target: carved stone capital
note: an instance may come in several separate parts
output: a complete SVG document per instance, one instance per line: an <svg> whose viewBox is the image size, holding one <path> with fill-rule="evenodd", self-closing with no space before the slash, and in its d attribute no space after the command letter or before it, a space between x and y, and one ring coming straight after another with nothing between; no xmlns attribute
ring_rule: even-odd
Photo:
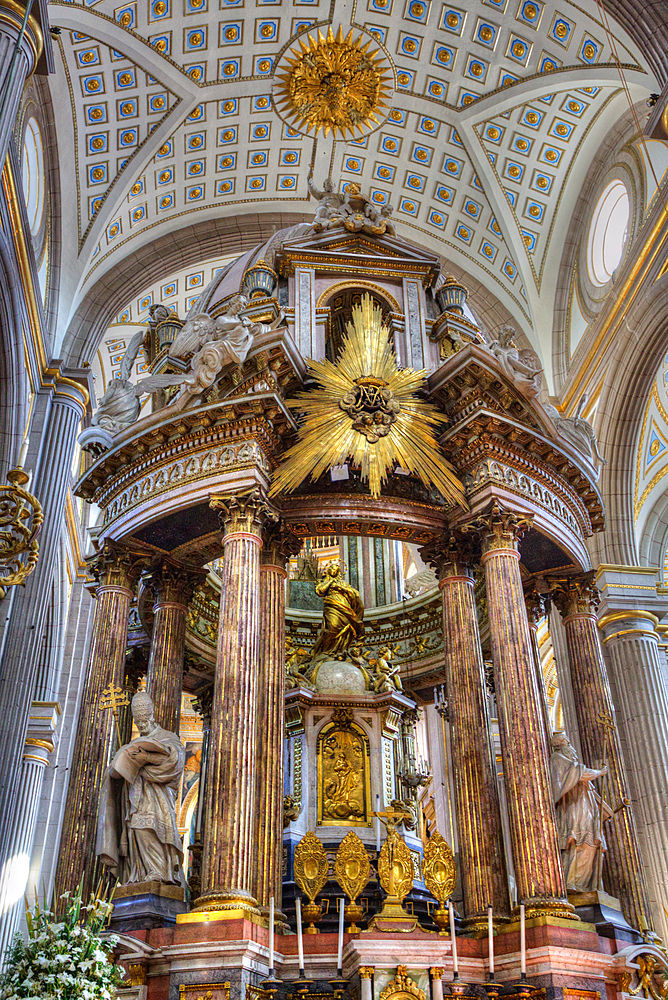
<svg viewBox="0 0 668 1000"><path fill-rule="evenodd" d="M476 536L455 530L436 539L419 549L420 554L423 560L434 568L441 578L449 576L471 575L472 568L479 560L481 550Z"/></svg>
<svg viewBox="0 0 668 1000"><path fill-rule="evenodd" d="M203 730L209 730L211 726L211 720L213 697L213 684L201 689L193 700L191 705L194 709L201 717L203 721Z"/></svg>
<svg viewBox="0 0 668 1000"><path fill-rule="evenodd" d="M373 976L375 971L375 967L371 966L360 966L358 969L358 974L360 979L371 979Z"/></svg>
<svg viewBox="0 0 668 1000"><path fill-rule="evenodd" d="M303 540L290 531L283 520L267 520L263 532L263 548L261 556L261 564L285 567L288 560L299 553L303 544Z"/></svg>
<svg viewBox="0 0 668 1000"><path fill-rule="evenodd" d="M155 604L164 603L173 603L187 606L190 601L197 586L204 582L207 576L207 571L203 569L195 569L169 559L160 558L152 564L147 580L152 592Z"/></svg>
<svg viewBox="0 0 668 1000"><path fill-rule="evenodd" d="M584 614L595 615L600 599L599 591L594 584L595 572L591 571L586 573L553 581L553 587L551 591L551 597L564 619L573 615Z"/></svg>
<svg viewBox="0 0 668 1000"><path fill-rule="evenodd" d="M141 574L150 563L150 555L139 550L132 549L116 541L106 540L97 552L90 556L87 560L87 566L89 571L94 578L98 586L111 586L133 590Z"/></svg>
<svg viewBox="0 0 668 1000"><path fill-rule="evenodd" d="M218 495L210 497L210 506L214 509L219 511L219 520L225 534L248 533L261 536L263 525L268 520L277 520L279 516L270 511L263 492L258 487L243 493Z"/></svg>
<svg viewBox="0 0 668 1000"><path fill-rule="evenodd" d="M479 536L482 544L483 555L501 549L513 549L517 551L519 541L524 533L533 525L533 515L517 513L502 509L498 502L494 501L490 509L484 514L474 519L464 526L463 530L468 533Z"/></svg>

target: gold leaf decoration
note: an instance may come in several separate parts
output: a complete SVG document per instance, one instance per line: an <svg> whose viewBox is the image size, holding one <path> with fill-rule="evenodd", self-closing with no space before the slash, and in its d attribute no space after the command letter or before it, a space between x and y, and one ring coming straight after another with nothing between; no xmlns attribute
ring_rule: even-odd
<svg viewBox="0 0 668 1000"><path fill-rule="evenodd" d="M435 832L429 840L424 850L423 865L423 877L425 885L442 907L451 896L455 885L456 877L456 867L452 850L441 834Z"/></svg>
<svg viewBox="0 0 668 1000"><path fill-rule="evenodd" d="M370 872L370 864L367 852L361 840L354 832L349 832L338 847L334 868L337 881L350 900L354 902L363 890L369 880Z"/></svg>
<svg viewBox="0 0 668 1000"><path fill-rule="evenodd" d="M414 879L414 868L410 850L396 832L392 831L388 835L381 849L378 861L378 869L381 885L390 897L394 897L401 902L412 888Z"/></svg>
<svg viewBox="0 0 668 1000"><path fill-rule="evenodd" d="M288 450L274 478L270 496L283 492L294 492L308 476L314 482L330 468L350 461L361 473L373 496L378 497L389 473L397 466L415 473L426 486L437 488L446 500L468 509L462 485L453 468L441 453L433 431L445 420L432 404L419 399L418 392L424 384L426 370L399 369L391 343L389 330L382 322L382 311L366 293L360 304L353 307L352 322L347 324L338 361L309 361L309 371L320 387L301 393L287 404L301 411L303 419L298 442Z"/></svg>
<svg viewBox="0 0 668 1000"><path fill-rule="evenodd" d="M330 26L325 37L319 30L316 38L310 34L299 38L299 48L295 46L277 68L273 89L274 102L279 114L293 127L304 134L316 135L322 130L325 136L331 131L335 137L356 136L377 126L386 116L393 85L390 67L378 46L370 39L363 44L363 35L355 37L352 27L345 38L341 26L335 34Z"/></svg>
<svg viewBox="0 0 668 1000"><path fill-rule="evenodd" d="M293 865L294 877L300 887L312 903L327 882L329 873L329 863L322 844L312 831L308 831L300 841L295 850Z"/></svg>

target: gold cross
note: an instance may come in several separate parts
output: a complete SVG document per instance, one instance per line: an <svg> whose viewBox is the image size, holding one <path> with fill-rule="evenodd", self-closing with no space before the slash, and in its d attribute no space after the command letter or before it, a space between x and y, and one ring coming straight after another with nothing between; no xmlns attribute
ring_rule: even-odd
<svg viewBox="0 0 668 1000"><path fill-rule="evenodd" d="M122 743L118 718L119 720L118 708L125 707L130 704L130 697L128 692L112 683L102 691L98 704L98 711L105 711L111 709L113 714L117 732L119 747L123 744Z"/></svg>
<svg viewBox="0 0 668 1000"><path fill-rule="evenodd" d="M398 823L410 817L410 813L404 810L397 810L390 808L385 811L372 812L371 815L380 819L386 828L388 833L395 832Z"/></svg>

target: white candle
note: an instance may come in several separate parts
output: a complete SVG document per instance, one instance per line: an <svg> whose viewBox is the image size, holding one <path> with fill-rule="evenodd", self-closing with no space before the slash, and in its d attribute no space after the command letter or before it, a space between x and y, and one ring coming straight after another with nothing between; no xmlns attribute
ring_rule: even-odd
<svg viewBox="0 0 668 1000"><path fill-rule="evenodd" d="M18 462L18 466L22 468L24 467L26 462L29 444L29 440L26 436L23 441L20 451Z"/></svg>
<svg viewBox="0 0 668 1000"><path fill-rule="evenodd" d="M493 937L494 933L493 928L493 914L492 905L488 904L488 936L489 970L490 976L493 977L494 973L494 946Z"/></svg>
<svg viewBox="0 0 668 1000"><path fill-rule="evenodd" d="M521 968L520 970L523 977L526 973L526 938L525 915L525 905L522 901L520 904L520 928Z"/></svg>
<svg viewBox="0 0 668 1000"><path fill-rule="evenodd" d="M340 899L339 920L338 948L337 967L338 972L341 973L343 968L342 963L343 951L344 931L345 897Z"/></svg>
<svg viewBox="0 0 668 1000"><path fill-rule="evenodd" d="M304 966L303 939L302 932L301 901L300 896L297 896L295 901L296 909L297 934L298 944L299 970L303 972Z"/></svg>
<svg viewBox="0 0 668 1000"><path fill-rule="evenodd" d="M378 816L376 816L376 851L378 855L380 853L381 845L381 824L380 820ZM380 796L378 793L376 796L376 812L378 813L380 810Z"/></svg>
<svg viewBox="0 0 668 1000"><path fill-rule="evenodd" d="M453 971L455 976L458 976L458 961L456 941L456 936L454 910L452 902L450 900L448 904L449 912L450 931L453 965Z"/></svg>
<svg viewBox="0 0 668 1000"><path fill-rule="evenodd" d="M275 921L275 905L274 896L270 896L270 903L269 926L269 965L270 975L274 968L274 943Z"/></svg>

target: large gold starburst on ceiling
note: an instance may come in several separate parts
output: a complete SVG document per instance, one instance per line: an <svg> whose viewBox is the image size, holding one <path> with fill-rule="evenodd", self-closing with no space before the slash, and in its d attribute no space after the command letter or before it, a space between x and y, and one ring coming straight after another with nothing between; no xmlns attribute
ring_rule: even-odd
<svg viewBox="0 0 668 1000"><path fill-rule="evenodd" d="M351 28L345 38L341 26L335 35L330 26L326 36L319 30L316 37L310 34L298 37L298 43L282 57L276 69L273 86L273 97L277 112L291 127L304 134L316 135L322 130L326 136L331 131L334 135L358 137L377 127L387 117L393 86L393 71L388 59L371 39L365 41L364 36Z"/></svg>
<svg viewBox="0 0 668 1000"><path fill-rule="evenodd" d="M443 422L443 417L432 404L419 399L418 392L424 384L426 372L399 368L390 340L389 330L382 322L382 311L366 293L359 304L354 307L342 341L342 349L335 363L328 360L308 362L310 372L319 387L301 393L287 404L304 415L298 442L289 449L275 476L270 495L294 492L307 477L314 481L331 468L349 462L358 468L372 495L378 497L389 473L397 466L414 473L429 487L435 486L447 501L467 508L462 483L440 451L433 430Z"/></svg>

